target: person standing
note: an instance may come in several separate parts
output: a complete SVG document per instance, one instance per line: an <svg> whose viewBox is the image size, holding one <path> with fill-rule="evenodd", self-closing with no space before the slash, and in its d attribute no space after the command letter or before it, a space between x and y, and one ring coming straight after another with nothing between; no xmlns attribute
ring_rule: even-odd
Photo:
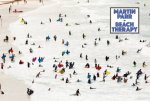
<svg viewBox="0 0 150 101"><path fill-rule="evenodd" d="M111 45L110 44L110 41L108 39L107 41L107 46Z"/></svg>
<svg viewBox="0 0 150 101"><path fill-rule="evenodd" d="M51 23L51 18L49 18L49 22Z"/></svg>
<svg viewBox="0 0 150 101"><path fill-rule="evenodd" d="M136 63L137 64L134 60L133 63L134 67L136 67Z"/></svg>
<svg viewBox="0 0 150 101"><path fill-rule="evenodd" d="M88 59L88 55L86 55L86 57L85 58L87 62Z"/></svg>
<svg viewBox="0 0 150 101"><path fill-rule="evenodd" d="M30 68L30 64L31 63L27 62L27 67Z"/></svg>
<svg viewBox="0 0 150 101"><path fill-rule="evenodd" d="M1 64L1 69L5 68L4 67L4 64L2 62Z"/></svg>
<svg viewBox="0 0 150 101"><path fill-rule="evenodd" d="M57 40L57 36L55 34L53 38L54 38L54 42L55 41Z"/></svg>
<svg viewBox="0 0 150 101"><path fill-rule="evenodd" d="M84 40L86 36L83 32L82 37Z"/></svg>
<svg viewBox="0 0 150 101"><path fill-rule="evenodd" d="M71 36L71 31L69 31L69 36Z"/></svg>

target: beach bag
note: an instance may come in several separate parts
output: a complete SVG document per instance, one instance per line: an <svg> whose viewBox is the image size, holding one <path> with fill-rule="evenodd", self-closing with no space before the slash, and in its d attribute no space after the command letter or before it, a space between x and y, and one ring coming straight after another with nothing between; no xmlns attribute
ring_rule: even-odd
<svg viewBox="0 0 150 101"><path fill-rule="evenodd" d="M107 75L111 74L111 73L107 71L106 74Z"/></svg>

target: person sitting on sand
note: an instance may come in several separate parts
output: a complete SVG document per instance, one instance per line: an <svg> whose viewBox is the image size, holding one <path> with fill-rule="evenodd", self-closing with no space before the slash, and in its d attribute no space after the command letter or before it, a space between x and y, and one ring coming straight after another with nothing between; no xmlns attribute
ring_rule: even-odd
<svg viewBox="0 0 150 101"><path fill-rule="evenodd" d="M14 13L22 13L23 11L15 9L13 12Z"/></svg>
<svg viewBox="0 0 150 101"><path fill-rule="evenodd" d="M27 93L29 96L33 94L35 92L31 89L27 88Z"/></svg>
<svg viewBox="0 0 150 101"><path fill-rule="evenodd" d="M80 94L80 92L78 88L75 94L77 96L81 95Z"/></svg>

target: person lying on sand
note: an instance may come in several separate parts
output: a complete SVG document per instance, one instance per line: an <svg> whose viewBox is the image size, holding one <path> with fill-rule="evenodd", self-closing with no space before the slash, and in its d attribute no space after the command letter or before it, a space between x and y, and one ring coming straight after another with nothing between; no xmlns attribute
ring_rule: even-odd
<svg viewBox="0 0 150 101"><path fill-rule="evenodd" d="M13 12L14 13L22 13L24 11L15 9Z"/></svg>

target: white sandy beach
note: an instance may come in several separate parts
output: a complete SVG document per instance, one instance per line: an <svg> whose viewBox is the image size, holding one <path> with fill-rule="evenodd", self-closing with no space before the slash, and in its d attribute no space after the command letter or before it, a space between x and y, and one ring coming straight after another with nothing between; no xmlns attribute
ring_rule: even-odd
<svg viewBox="0 0 150 101"><path fill-rule="evenodd" d="M12 9L22 10L24 13L8 13L8 9L9 5L0 5L0 12L3 22L0 28L0 54L6 53L6 63L3 70L0 71L0 82L5 95L0 95L0 101L24 101L94 101L92 100L101 101L149 101L150 90L150 83L145 83L144 78L144 74L150 75L150 54L149 56L150 49L146 46L150 41L150 39L142 43L138 40L145 40L150 38L142 36L149 36L150 28L149 30L150 23L149 14L150 2L146 0L97 0L93 0L89 3L85 0L49 0L44 6L37 1L29 1L24 5L23 1L18 4L16 3L12 5ZM140 19L140 34L130 35L119 35L119 39L115 39L115 35L109 33L110 7L114 7L117 6L140 7L141 14ZM118 84L117 80L112 80L112 76L115 75L117 67L121 68L121 72L117 73L121 76L130 70L131 74L128 78L128 83L120 82ZM57 67L61 62L65 66L66 61L73 62L75 63L74 67L70 70L67 66L64 73L61 73L62 68L58 67L56 72L54 72L54 63ZM137 70L142 69L143 73L139 80L140 84L135 86L136 87L130 86L135 82ZM8 51L12 46L16 55L15 62L10 62ZM87 75L89 72L92 78L96 73L100 73L100 77L95 81L91 78L92 84L87 83L88 80ZM26 93L26 87L33 89L34 93L29 97ZM106 82L102 82L103 76L106 69L107 69L109 73L106 78ZM6 35L10 35L10 42L6 43L2 42ZM101 66L100 70L95 69L94 64L95 59L97 59L97 63ZM78 88L82 94L79 96L72 96ZM86 63L90 63L90 68L84 68ZM104 60L106 55L110 57L109 61ZM137 66L133 67L133 61L137 61ZM28 22L28 24L22 23L21 18ZM136 90L137 86L143 89L138 92ZM123 50L128 53L123 56L121 54ZM61 54L65 51L69 51L70 53L63 55ZM49 41L45 40L46 36L50 36ZM44 58L43 62L39 62L40 57ZM83 32L86 36L85 40L82 38ZM110 41L110 45L105 44L108 39ZM142 62L146 62L146 66L142 67ZM137 50L142 48L141 53L137 53ZM69 83L65 83L66 78L69 78ZM53 40L55 35L57 36L57 41ZM21 50L22 54L18 55L18 50ZM15 41L11 38L15 36L17 38ZM25 64L19 64L21 59ZM78 75L72 75L75 70ZM59 21L59 18L63 18L63 22ZM90 87L93 87L97 89L90 90ZM27 65L28 61L30 64L30 69ZM85 59L85 55L88 55L88 59ZM120 58L116 59L116 55L120 56ZM82 52L83 57L79 58ZM71 35L67 34L71 30ZM96 41L97 46L93 46ZM33 52L29 52L32 47ZM150 82L150 77L146 80ZM31 36L27 37L28 32ZM143 6L146 2L147 6ZM92 23L88 22L92 19ZM96 30L100 27L100 31ZM28 40L28 44L24 43ZM69 45L65 45L68 41ZM33 62L33 58L37 59ZM6 68L11 65L11 68ZM82 82L77 82L78 79ZM107 65L113 66L111 68ZM40 73L39 77L36 76ZM90 14L90 17L86 16ZM123 40L120 43L119 40Z"/></svg>

